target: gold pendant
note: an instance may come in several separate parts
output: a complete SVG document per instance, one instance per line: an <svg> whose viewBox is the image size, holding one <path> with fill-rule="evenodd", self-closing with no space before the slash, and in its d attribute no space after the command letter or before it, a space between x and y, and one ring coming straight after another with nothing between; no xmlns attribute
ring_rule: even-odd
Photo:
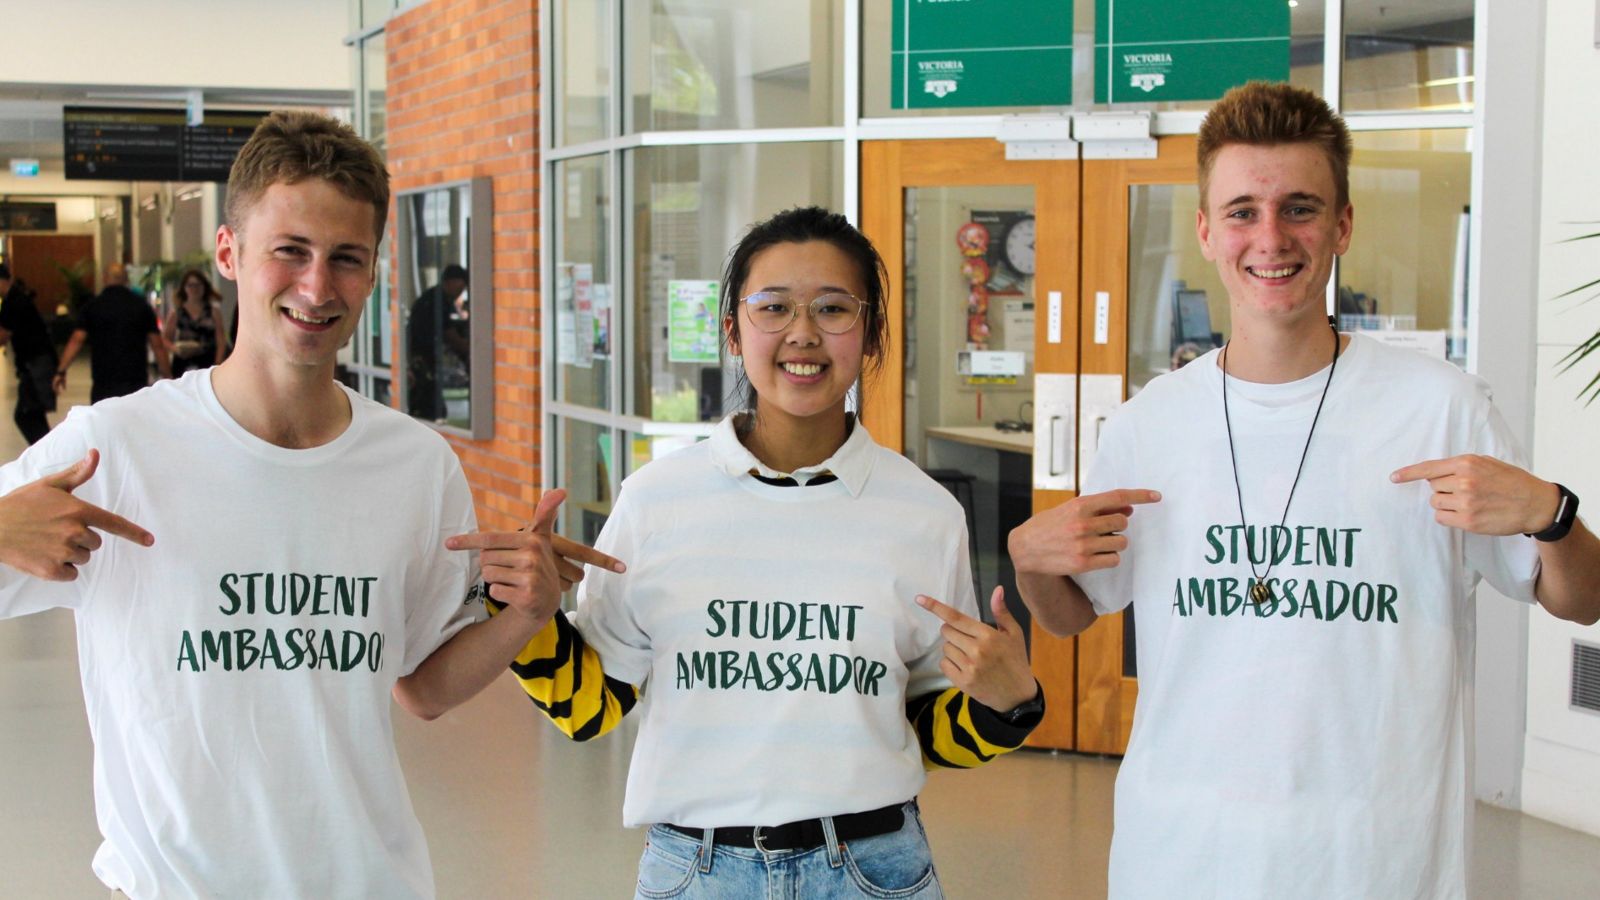
<svg viewBox="0 0 1600 900"><path fill-rule="evenodd" d="M1257 581L1252 584L1249 591L1250 598L1253 603L1260 604L1276 601L1270 587L1265 582Z"/></svg>

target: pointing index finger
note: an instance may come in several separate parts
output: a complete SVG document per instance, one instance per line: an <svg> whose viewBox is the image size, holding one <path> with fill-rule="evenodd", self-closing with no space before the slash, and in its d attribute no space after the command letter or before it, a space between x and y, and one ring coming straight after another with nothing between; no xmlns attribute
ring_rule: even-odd
<svg viewBox="0 0 1600 900"><path fill-rule="evenodd" d="M152 546L155 538L150 532L123 517L91 504L84 504L83 519L85 524L142 546Z"/></svg>
<svg viewBox="0 0 1600 900"><path fill-rule="evenodd" d="M574 562L593 565L614 572L621 573L626 571L625 563L593 548L556 534L552 539L552 549L560 556Z"/></svg>
<svg viewBox="0 0 1600 900"><path fill-rule="evenodd" d="M1097 513L1113 511L1122 508L1160 502L1161 494L1157 491L1146 489L1118 489L1084 498Z"/></svg>
<svg viewBox="0 0 1600 900"><path fill-rule="evenodd" d="M1455 457L1450 458L1429 460L1403 467L1392 473L1389 479L1395 483L1406 483L1422 480L1427 480L1454 473Z"/></svg>
<svg viewBox="0 0 1600 900"><path fill-rule="evenodd" d="M980 623L951 606L926 595L919 595L915 598L917 603L932 613L947 624L962 631L967 631L971 624Z"/></svg>

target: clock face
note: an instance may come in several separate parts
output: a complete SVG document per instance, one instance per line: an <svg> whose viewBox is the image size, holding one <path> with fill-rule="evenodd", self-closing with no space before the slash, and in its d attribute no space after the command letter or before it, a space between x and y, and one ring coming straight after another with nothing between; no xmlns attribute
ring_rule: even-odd
<svg viewBox="0 0 1600 900"><path fill-rule="evenodd" d="M1007 263L1018 272L1027 276L1033 276L1036 270L1035 253L1035 243L1036 221L1034 217L1029 216L1016 220L1007 233L1004 245L1004 254Z"/></svg>

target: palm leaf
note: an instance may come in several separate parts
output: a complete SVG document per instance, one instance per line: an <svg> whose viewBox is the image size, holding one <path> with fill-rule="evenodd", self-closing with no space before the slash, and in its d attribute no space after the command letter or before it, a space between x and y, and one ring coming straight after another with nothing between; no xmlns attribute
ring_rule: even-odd
<svg viewBox="0 0 1600 900"><path fill-rule="evenodd" d="M1591 356L1600 352L1600 330L1590 336L1558 361L1558 371L1564 374ZM1600 397L1600 372L1597 372L1578 393L1578 398L1587 406ZM1559 294L1554 299L1565 298L1600 286L1600 277L1585 284ZM1588 240L1600 237L1599 231L1566 239L1560 243ZM1596 293L1583 298L1578 302L1586 302L1600 295ZM1589 225L1600 224L1592 221L1573 224Z"/></svg>
<svg viewBox="0 0 1600 900"><path fill-rule="evenodd" d="M1600 278L1597 279L1559 294L1551 299L1560 299L1600 285ZM1590 297L1584 299L1586 300L1594 298Z"/></svg>

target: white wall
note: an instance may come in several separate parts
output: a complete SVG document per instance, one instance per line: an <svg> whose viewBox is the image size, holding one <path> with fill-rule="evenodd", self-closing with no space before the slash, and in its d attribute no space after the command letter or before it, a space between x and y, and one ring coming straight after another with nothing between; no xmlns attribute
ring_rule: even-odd
<svg viewBox="0 0 1600 900"><path fill-rule="evenodd" d="M1517 439L1529 447L1533 437L1536 329L1534 299L1538 293L1540 147L1544 108L1539 64L1545 38L1542 1L1531 5L1525 0L1475 0L1477 90L1473 132L1471 245L1474 249L1469 282L1468 370L1482 376L1494 390L1494 400ZM1474 719L1476 797L1512 809L1521 809L1521 788L1526 727L1528 605L1510 601L1482 583L1477 590Z"/></svg>
<svg viewBox="0 0 1600 900"><path fill-rule="evenodd" d="M0 81L10 84L135 85L220 88L267 88L291 90L349 90L351 57L341 41L349 29L347 4L336 0L120 0L17 0L4 4L4 52L0 54Z"/></svg>
<svg viewBox="0 0 1600 900"><path fill-rule="evenodd" d="M1593 86L1600 83L1600 49L1594 48L1597 8L1594 0L1547 0L1544 69L1543 169L1534 454L1535 468L1541 476L1567 485L1590 504L1585 519L1600 528L1600 468L1595 465L1594 448L1600 447L1600 402L1585 408L1574 396L1600 366L1600 359L1587 363L1581 371L1558 376L1555 365L1562 355L1600 327L1600 302L1553 301L1557 294L1600 277L1600 240L1561 245L1560 240L1597 229L1580 229L1578 222L1600 220L1600 180L1594 172L1593 135L1600 126L1600 108L1594 103ZM1528 642L1527 728L1523 777L1523 809L1531 814L1600 836L1600 715L1570 710L1571 642L1576 637L1600 644L1600 627L1584 628L1537 613L1530 618Z"/></svg>

